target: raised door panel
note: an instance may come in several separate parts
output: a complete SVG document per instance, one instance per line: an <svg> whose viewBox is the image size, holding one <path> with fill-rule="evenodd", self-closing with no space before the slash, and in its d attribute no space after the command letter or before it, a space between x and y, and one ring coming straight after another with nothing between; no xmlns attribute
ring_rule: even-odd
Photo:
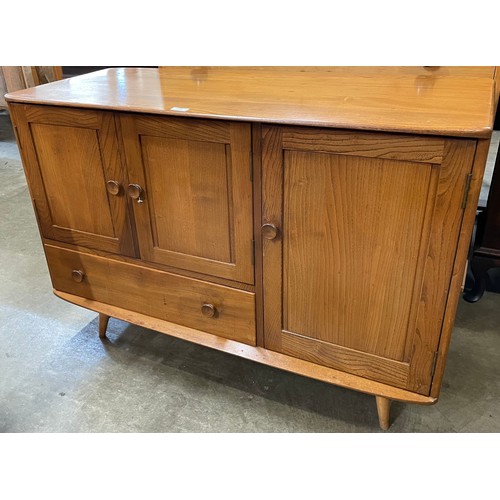
<svg viewBox="0 0 500 500"><path fill-rule="evenodd" d="M474 142L409 137L386 134L355 133L318 130L316 141L310 129L269 127L263 131L263 224L275 224L278 228L277 237L263 240L264 264L264 330L266 347L368 378L421 393L429 392L434 354L437 348L458 235L463 211L461 207L467 175L472 165Z"/></svg>
<svg viewBox="0 0 500 500"><path fill-rule="evenodd" d="M401 361L404 355L406 322L410 311L414 279L416 271L432 169L430 165L382 159L345 157L341 155L292 151L286 151L284 159L284 209L283 226L287 234L283 242L284 262L283 301L286 306L283 329L327 342Z"/></svg>
<svg viewBox="0 0 500 500"><path fill-rule="evenodd" d="M38 106L11 105L11 113L19 136L23 161L42 234L45 238L130 256L135 256L126 198L123 187L126 183L126 173L120 159L113 113ZM107 184L112 183L114 191Z"/></svg>
<svg viewBox="0 0 500 500"><path fill-rule="evenodd" d="M154 208L154 243L156 247L172 252L195 256L223 262L231 262L231 235L227 227L231 224L228 200L231 194L228 184L228 174L226 148L224 144L152 137L145 137L142 142L142 151L147 163L146 186L151 198L151 204Z"/></svg>
<svg viewBox="0 0 500 500"><path fill-rule="evenodd" d="M197 120L127 115L121 115L121 127L131 182L142 186L140 203L134 203L141 258L151 262L242 282L253 283L252 191L250 145L251 136L249 124Z"/></svg>

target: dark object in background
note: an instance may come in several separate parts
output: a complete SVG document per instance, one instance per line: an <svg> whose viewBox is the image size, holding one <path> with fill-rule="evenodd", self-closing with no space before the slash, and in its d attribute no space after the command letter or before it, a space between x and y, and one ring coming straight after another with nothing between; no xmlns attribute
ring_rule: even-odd
<svg viewBox="0 0 500 500"><path fill-rule="evenodd" d="M469 302L476 302L481 298L486 290L500 293L500 156L497 151L496 161L494 169L486 208L478 211L476 219L476 226L473 238L473 245L470 252L468 274L463 298ZM497 112L497 121L499 115Z"/></svg>
<svg viewBox="0 0 500 500"><path fill-rule="evenodd" d="M68 78L80 75L85 74L104 69L108 68L123 67L149 67L153 68L158 66L106 66L102 67L92 66L89 67L85 66L62 66L62 70L63 78Z"/></svg>

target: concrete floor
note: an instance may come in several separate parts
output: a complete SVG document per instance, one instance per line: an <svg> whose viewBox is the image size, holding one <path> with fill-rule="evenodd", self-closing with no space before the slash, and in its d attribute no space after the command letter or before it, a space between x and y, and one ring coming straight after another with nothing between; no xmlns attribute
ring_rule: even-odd
<svg viewBox="0 0 500 500"><path fill-rule="evenodd" d="M97 335L96 314L58 299L53 294L31 203L8 116L0 114L0 432L313 432L318 433L379 432L374 398L247 361L112 319L109 326L108 340L101 342ZM393 425L388 432L500 432L500 294L487 293L477 304L460 303L440 400L431 408L394 402L392 410Z"/></svg>

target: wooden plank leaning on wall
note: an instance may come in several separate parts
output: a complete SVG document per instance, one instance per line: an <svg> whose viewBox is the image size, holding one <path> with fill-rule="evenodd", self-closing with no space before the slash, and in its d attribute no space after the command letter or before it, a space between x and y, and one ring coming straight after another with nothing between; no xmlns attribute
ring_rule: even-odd
<svg viewBox="0 0 500 500"><path fill-rule="evenodd" d="M3 77L3 73L0 69L0 109L5 107L7 106L4 97L7 91L6 85Z"/></svg>
<svg viewBox="0 0 500 500"><path fill-rule="evenodd" d="M6 108L7 106L4 98L4 94L18 90L28 88L62 79L62 66L0 66L0 108Z"/></svg>

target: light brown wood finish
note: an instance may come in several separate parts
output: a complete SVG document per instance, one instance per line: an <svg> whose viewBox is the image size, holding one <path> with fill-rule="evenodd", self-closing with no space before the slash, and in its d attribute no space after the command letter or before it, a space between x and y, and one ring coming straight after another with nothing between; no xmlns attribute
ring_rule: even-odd
<svg viewBox="0 0 500 500"><path fill-rule="evenodd" d="M250 162L251 140L250 128L247 124L197 120L190 120L122 115L120 120L130 179L144 189L144 204L133 203L141 254L144 260L248 283L254 283L252 259L253 247L251 166Z"/></svg>
<svg viewBox="0 0 500 500"><path fill-rule="evenodd" d="M54 66L50 67L52 70L52 74L53 80L62 80L63 78L63 74L62 67L60 66ZM50 71L49 74L50 76Z"/></svg>
<svg viewBox="0 0 500 500"><path fill-rule="evenodd" d="M61 291L54 290L55 295L67 301L75 304L112 317L179 338L263 364L332 384L372 395L379 395L394 400L425 405L430 405L436 402L435 398L424 396L337 370L268 350L264 348L252 346L201 331L132 311Z"/></svg>
<svg viewBox="0 0 500 500"><path fill-rule="evenodd" d="M387 430L390 426L390 412L391 400L387 398L379 396L376 396L376 403L379 420L379 424L382 430Z"/></svg>
<svg viewBox="0 0 500 500"><path fill-rule="evenodd" d="M350 156L361 156L369 158L390 159L396 160L438 164L442 163L444 148L444 139L440 138L425 137L402 134L392 134L368 133L340 130L330 130L299 127L288 127L283 129L283 147L287 150L334 153Z"/></svg>
<svg viewBox="0 0 500 500"><path fill-rule="evenodd" d="M433 378L430 394L433 397L439 397L445 366L447 354L449 347L454 324L458 302L461 296L461 278L467 264L467 257L470 246L470 241L476 214L476 209L478 202L490 144L490 140L482 140L477 143L472 170L472 177L464 215L460 229L460 236L454 259L452 276L447 297L446 310L443 321L436 364L435 374Z"/></svg>
<svg viewBox="0 0 500 500"><path fill-rule="evenodd" d="M427 76L450 77L493 78L495 66L299 66L238 66L234 67L224 66L200 66L196 67L158 66L159 69L177 72L191 78L196 78L200 83L209 76L209 70L236 70L235 78L243 72L250 73L258 77L269 75L269 71L277 71L281 74L288 74L292 77L299 72L304 75L314 76L320 74L349 77L353 76L366 77L387 76L393 77L402 76L423 77ZM189 74L186 69L192 70Z"/></svg>
<svg viewBox="0 0 500 500"><path fill-rule="evenodd" d="M4 97L5 92L12 92L45 83L51 82L62 79L62 68L58 66L0 66L0 107L7 106Z"/></svg>
<svg viewBox="0 0 500 500"><path fill-rule="evenodd" d="M434 211L428 237L428 249L425 255L425 262L419 263L419 268L423 274L420 293L418 293L418 303L414 309L415 315L411 314L408 329L413 333L406 349L407 356L411 356L411 364L408 384L408 388L424 394L429 394L434 369L434 365L447 300L462 220L464 215L463 201L467 185L467 177L471 170L477 142L468 140L449 140L445 147L445 160L441 166L435 199ZM476 206L467 204L467 212L476 211Z"/></svg>
<svg viewBox="0 0 500 500"><path fill-rule="evenodd" d="M56 295L99 312L99 334L104 335L110 315L266 364L378 396L377 405L381 427L389 426L389 404L392 399L428 404L434 402L439 392L487 150L487 137L491 131L495 99L492 68L211 68L113 69L8 96ZM33 100L46 106L21 104ZM84 108L111 108L111 112Z"/></svg>
<svg viewBox="0 0 500 500"><path fill-rule="evenodd" d="M127 183L126 173L119 156L113 114L105 112L34 106L12 105L10 109L20 142L20 150L42 234L48 238L130 256L135 255L126 200L124 196L113 196L108 193L106 182L111 179L122 185Z"/></svg>
<svg viewBox="0 0 500 500"><path fill-rule="evenodd" d="M105 174L102 168L98 141L94 130L78 127L58 127L51 124L31 123L31 130L52 217L52 225L61 228L68 228L80 232L101 235L107 238L115 238L111 212L106 191L101 188L106 184ZM71 164L71 173L68 169Z"/></svg>
<svg viewBox="0 0 500 500"><path fill-rule="evenodd" d="M0 68L0 107L2 107L2 108L7 106L6 100L5 100L4 96L7 92L6 84L3 76L3 72L1 70L1 66Z"/></svg>
<svg viewBox="0 0 500 500"><path fill-rule="evenodd" d="M106 336L106 332L110 316L100 313L99 314L99 325L98 329L100 338L105 338Z"/></svg>
<svg viewBox="0 0 500 500"><path fill-rule="evenodd" d="M259 228L256 237L260 238L262 247L263 282L264 334L264 346L269 349L281 351L282 313L282 265L283 261L280 241L264 239ZM271 224L282 228L283 190L283 162L282 139L282 128L273 126L262 126L262 133L262 225Z"/></svg>
<svg viewBox="0 0 500 500"><path fill-rule="evenodd" d="M353 349L333 343L311 338L314 334L314 330L305 330L304 336L293 332L282 331L280 352L313 362L385 383L388 383L396 387L407 388L409 367L407 363L395 360L358 349Z"/></svg>
<svg viewBox="0 0 500 500"><path fill-rule="evenodd" d="M500 67L496 66L495 69L494 73L495 89L495 109L497 109L500 95Z"/></svg>
<svg viewBox="0 0 500 500"><path fill-rule="evenodd" d="M254 124L252 127L252 157L253 179L253 202L254 208L253 218L254 226L254 258L255 280L256 306L257 346L264 347L263 320L264 316L263 291L263 259L262 240L259 236L262 217L262 128L261 124Z"/></svg>
<svg viewBox="0 0 500 500"><path fill-rule="evenodd" d="M6 89L10 92L33 87L37 85L53 82L62 79L62 68L59 66L3 66L0 67L3 78L6 83Z"/></svg>
<svg viewBox="0 0 500 500"><path fill-rule="evenodd" d="M411 162L293 151L284 151L283 266L288 270L283 276L284 330L300 333L311 333L317 339L400 361L404 359L407 319L409 314L426 208L432 167Z"/></svg>
<svg viewBox="0 0 500 500"><path fill-rule="evenodd" d="M436 139L430 138L428 152L423 137L417 142L380 134L373 141L368 137L352 142L346 155L342 141L346 134L320 129L318 143L311 136L288 128L270 127L264 130L263 159L263 223L278 226L279 238L264 240L264 319L265 347L424 394L428 393L432 377L432 367L445 306L444 301L451 276L455 247L463 212L460 207L475 147L473 141L445 140L436 155Z"/></svg>
<svg viewBox="0 0 500 500"><path fill-rule="evenodd" d="M154 246L172 252L228 263L232 262L231 249L233 245L231 241L232 231L228 230L233 224L229 209L231 202L231 191L228 187L228 174L225 145L216 143L147 137L142 137L143 156L147 158L148 184L147 189L153 206L155 235Z"/></svg>
<svg viewBox="0 0 500 500"><path fill-rule="evenodd" d="M44 245L54 288L58 290L134 311L141 312L153 317L171 321L255 346L255 294L230 288L165 272L145 268L136 264L127 264L92 255L72 251L53 246ZM215 317L207 318L202 312L203 304L211 304L217 309ZM71 274L73 269L80 269L84 274L84 278L79 284L72 279Z"/></svg>
<svg viewBox="0 0 500 500"><path fill-rule="evenodd" d="M19 90L26 89L29 85L25 78L25 75L23 71L22 66L2 66L1 69L6 88L10 92L14 92Z"/></svg>
<svg viewBox="0 0 500 500"><path fill-rule="evenodd" d="M175 268L161 264L153 263L122 255L105 252L77 245L67 243L42 237L42 242L51 246L57 246L66 249L103 257L109 259L132 264L140 263L143 267L172 273L201 280L207 280L206 275L199 273L187 270ZM256 287L253 285L225 279L218 277L210 276L210 282L251 292L255 292Z"/></svg>
<svg viewBox="0 0 500 500"><path fill-rule="evenodd" d="M365 130L391 131L450 136L481 137L490 136L493 119L493 68L463 69L442 68L435 70L423 68L402 70L322 68L182 67L174 68L113 68L31 89L9 94L6 99L11 102L27 102L173 115L286 124Z"/></svg>

